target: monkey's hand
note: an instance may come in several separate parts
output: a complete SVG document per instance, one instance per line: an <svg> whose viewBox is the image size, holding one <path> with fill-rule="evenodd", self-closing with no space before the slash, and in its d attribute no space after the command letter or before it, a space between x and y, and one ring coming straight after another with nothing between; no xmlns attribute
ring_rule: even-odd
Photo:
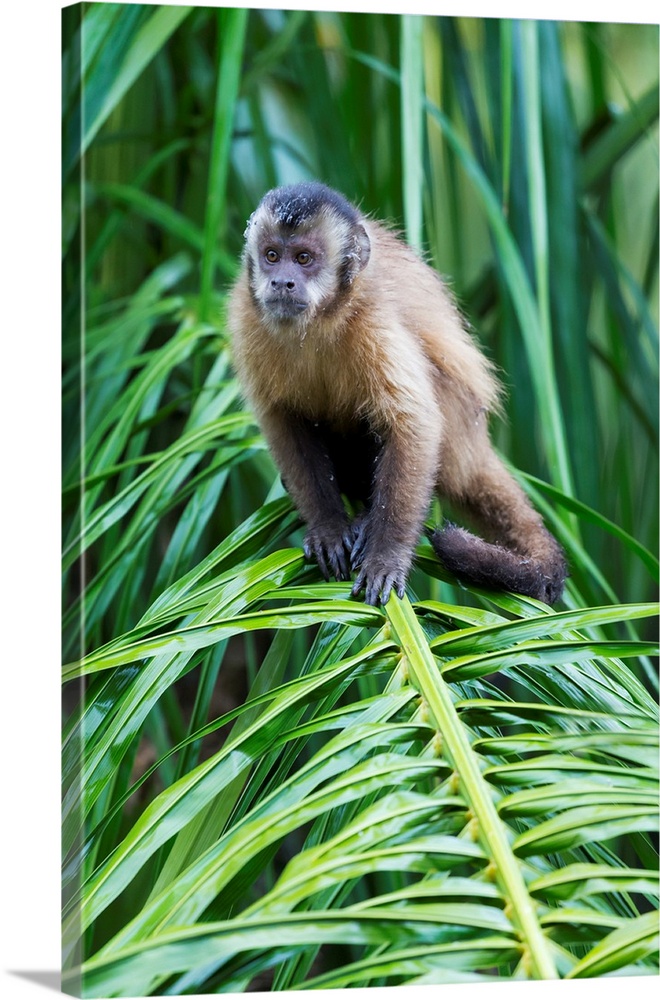
<svg viewBox="0 0 660 1000"><path fill-rule="evenodd" d="M410 559L406 554L393 551L391 545L384 541L382 545L374 543L371 530L372 527L368 511L364 510L353 519L350 529L353 539L350 559L352 568L358 571L352 590L352 596L358 596L364 588L365 593L364 602L375 606L386 604L393 588L400 598L404 597L406 580L410 565Z"/></svg>
<svg viewBox="0 0 660 1000"><path fill-rule="evenodd" d="M404 597L407 571L396 561L383 554L383 556L365 557L361 564L351 592L353 596L358 596L363 589L365 603L375 606L386 604L393 589L400 598Z"/></svg>
<svg viewBox="0 0 660 1000"><path fill-rule="evenodd" d="M350 554L354 537L347 523L343 521L338 523L333 522L308 528L303 544L304 556L309 560L315 559L325 580L329 580L331 575L339 581L346 581L350 579Z"/></svg>

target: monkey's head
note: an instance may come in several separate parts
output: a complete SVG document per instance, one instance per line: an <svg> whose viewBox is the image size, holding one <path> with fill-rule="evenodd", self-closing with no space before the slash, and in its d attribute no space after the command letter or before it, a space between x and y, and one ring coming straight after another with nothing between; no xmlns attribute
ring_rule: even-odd
<svg viewBox="0 0 660 1000"><path fill-rule="evenodd" d="M307 325L317 316L330 314L343 301L354 280L370 259L370 243L359 213L342 195L319 183L309 182L273 189L264 196L249 221L245 233L245 260L252 297L263 318L276 326Z"/></svg>

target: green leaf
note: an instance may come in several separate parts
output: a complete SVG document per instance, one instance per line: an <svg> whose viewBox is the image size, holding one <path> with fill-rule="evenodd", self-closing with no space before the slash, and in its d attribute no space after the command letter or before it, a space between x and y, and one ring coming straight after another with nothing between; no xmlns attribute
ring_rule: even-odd
<svg viewBox="0 0 660 1000"><path fill-rule="evenodd" d="M611 973L628 965L656 957L657 963L658 945L658 928L657 913L650 912L627 922L623 926L615 930L601 941L578 962L571 971L568 978L581 978L599 976ZM649 971L655 971L651 965Z"/></svg>
<svg viewBox="0 0 660 1000"><path fill-rule="evenodd" d="M158 980L167 976L203 965L211 954L217 964L242 951L287 945L297 949L307 944L352 943L376 945L399 945L413 941L432 944L439 926L444 924L443 918L435 915L432 909L419 912L410 907L403 922L399 910L358 913L349 909L336 913L306 913L303 919L296 915L282 915L275 926L271 921L229 921L176 930L167 934L153 937L146 943L126 949L112 957L95 959L64 977L64 984L82 973L85 995L89 997L101 997L105 994L147 993ZM481 951L487 953L490 945L488 941ZM500 942L496 939L494 946L496 950Z"/></svg>
<svg viewBox="0 0 660 1000"><path fill-rule="evenodd" d="M127 42L123 37L121 18L125 15L125 9L119 5L110 4L110 10L99 12L99 16L108 19L113 17L112 7L120 10L119 19L112 26L103 43L105 47L122 55L122 61L114 76L108 75L102 82L99 73L100 65L98 61L93 71L94 100L92 103L91 84L83 88L86 111L79 155L85 152L101 127L138 77L170 36L194 8L185 6L156 8L147 21L136 28ZM68 170L72 164L73 153L70 161L65 160L64 167ZM83 20L83 32L87 21Z"/></svg>
<svg viewBox="0 0 660 1000"><path fill-rule="evenodd" d="M512 847L518 856L526 857L548 852L553 853L571 849L587 843L607 841L634 831L654 832L659 828L658 814L648 806L639 807L634 805L610 803L611 804L567 809L551 819L541 823L517 837Z"/></svg>
<svg viewBox="0 0 660 1000"><path fill-rule="evenodd" d="M615 867L601 864L575 863L536 878L530 884L530 891L534 894L546 899L559 900L583 899L589 896L615 892L639 893L646 895L658 895L658 877L650 875L645 869L635 869Z"/></svg>
<svg viewBox="0 0 660 1000"><path fill-rule="evenodd" d="M186 626L155 638L121 644L113 644L112 648L94 653L78 663L69 664L64 668L63 681L145 659L195 651L216 643L221 640L246 631L279 628L298 629L324 621L354 622L360 624L378 624L382 617L377 610L346 601L316 604L305 604L279 612L271 611L257 612L251 615L241 615L205 624ZM285 572L295 571L302 565L302 554L295 550L284 564ZM272 587L277 585L277 576L271 582Z"/></svg>
<svg viewBox="0 0 660 1000"><path fill-rule="evenodd" d="M582 185L586 188L590 188L601 182L604 175L610 172L631 146L647 135L652 125L658 119L659 101L658 87L652 87L623 114L618 115L610 125L589 148L584 157L581 174Z"/></svg>
<svg viewBox="0 0 660 1000"><path fill-rule="evenodd" d="M496 671L512 667L522 663L542 667L555 667L565 663L577 663L590 660L595 656L614 657L653 655L657 652L657 644L653 642L604 640L600 641L588 640L559 641L558 640L522 642L502 652L488 652L479 656L467 655L458 657L443 664L442 671L447 680L455 680L486 676Z"/></svg>

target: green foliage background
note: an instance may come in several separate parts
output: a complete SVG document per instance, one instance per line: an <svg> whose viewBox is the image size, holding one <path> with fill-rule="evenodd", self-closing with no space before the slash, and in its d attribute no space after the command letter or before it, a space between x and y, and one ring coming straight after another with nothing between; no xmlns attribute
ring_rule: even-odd
<svg viewBox="0 0 660 1000"><path fill-rule="evenodd" d="M658 28L642 26L110 4L68 7L63 18L64 693L63 812L66 989L90 996L114 996L652 973L657 970L657 689L652 665L657 565ZM421 542L407 598L374 610L348 598L348 587L322 583L299 549L300 526L235 382L224 320L225 294L237 270L245 221L268 186L318 177L380 217L390 217L451 281L462 308L510 387L506 421L493 428L495 439L570 555L571 577L563 607L458 587Z"/></svg>

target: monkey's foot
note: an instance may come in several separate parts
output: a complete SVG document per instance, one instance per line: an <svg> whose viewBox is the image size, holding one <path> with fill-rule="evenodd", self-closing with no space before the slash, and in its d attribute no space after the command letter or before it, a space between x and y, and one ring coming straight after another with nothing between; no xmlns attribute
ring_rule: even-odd
<svg viewBox="0 0 660 1000"><path fill-rule="evenodd" d="M566 564L561 547L549 536L548 556L543 560L525 556L499 545L489 543L456 525L448 524L441 530L435 531L429 536L433 547L443 564L460 579L477 586L511 591L552 604L560 599L567 572Z"/></svg>
<svg viewBox="0 0 660 1000"><path fill-rule="evenodd" d="M350 553L353 543L353 537L348 524L342 523L310 528L306 533L303 544L303 552L307 559L316 561L325 580L329 580L331 575L339 581L350 581Z"/></svg>

